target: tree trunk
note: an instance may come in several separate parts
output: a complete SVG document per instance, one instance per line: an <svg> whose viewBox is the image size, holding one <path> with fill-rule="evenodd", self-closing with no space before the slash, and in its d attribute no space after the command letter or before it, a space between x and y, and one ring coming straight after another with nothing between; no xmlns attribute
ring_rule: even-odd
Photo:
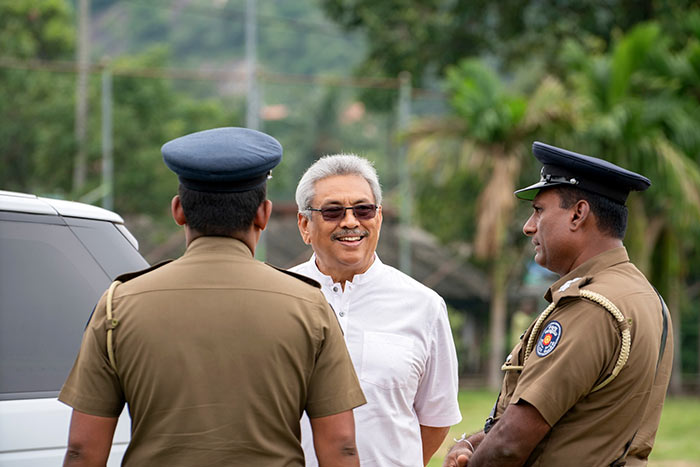
<svg viewBox="0 0 700 467"><path fill-rule="evenodd" d="M681 346L682 340L681 310L682 302L681 295L683 250L676 238L674 232L667 230L663 238L663 272L666 284L665 298L671 315L674 341L674 348L673 369L669 389L672 394L679 394L682 390L682 366L681 358L682 350Z"/></svg>
<svg viewBox="0 0 700 467"><path fill-rule="evenodd" d="M674 348L673 369L669 389L670 393L679 395L682 391L682 365L681 359L682 349L681 344L682 340L681 319L680 306L681 306L679 281L676 277L672 277L669 289L668 304L671 316L674 340Z"/></svg>
<svg viewBox="0 0 700 467"><path fill-rule="evenodd" d="M500 389L502 378L502 372L500 369L504 361L505 357L506 316L507 298L507 270L505 262L502 258L496 258L493 263L490 280L491 284L490 321L490 347L488 371L488 385L490 389L495 390Z"/></svg>

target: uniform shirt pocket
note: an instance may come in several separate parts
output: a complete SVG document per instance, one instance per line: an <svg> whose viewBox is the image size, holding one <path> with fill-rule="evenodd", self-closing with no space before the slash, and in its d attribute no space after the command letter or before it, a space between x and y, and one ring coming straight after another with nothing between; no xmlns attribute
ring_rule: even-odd
<svg viewBox="0 0 700 467"><path fill-rule="evenodd" d="M391 333L379 332L364 332L361 374L360 378L364 381L386 389L405 387L409 379L411 367L413 348L413 339L409 337Z"/></svg>

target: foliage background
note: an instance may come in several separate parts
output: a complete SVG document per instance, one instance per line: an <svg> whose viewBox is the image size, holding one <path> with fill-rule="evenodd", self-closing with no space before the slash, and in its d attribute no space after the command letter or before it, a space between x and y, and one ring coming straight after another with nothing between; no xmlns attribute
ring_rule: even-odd
<svg viewBox="0 0 700 467"><path fill-rule="evenodd" d="M655 184L647 193L630 197L631 222L626 242L633 259L662 291L673 311L678 353L673 391L693 390L699 386L700 246L700 11L695 2L683 0L606 1L364 0L258 0L258 71L262 93L262 129L276 136L285 146L285 157L269 189L274 202L290 201L301 172L321 154L354 151L376 162L389 206L401 206L400 168L409 164L415 224L436 235L457 260L477 267L489 278L492 300L479 381L486 374L493 386L503 354L508 323L522 295L540 295L544 284L533 279L530 248L520 229L528 211L512 199L513 188L531 183L538 173L528 148L535 139L603 157L649 176ZM0 0L0 188L98 202L93 195L101 183L101 64L112 69L114 101L115 208L138 233L147 258L153 262L176 231L167 209L177 181L161 162L159 147L167 140L202 128L245 125L245 0L91 0L91 14L87 183L75 187L72 176L78 144L75 134L77 0ZM398 74L409 70L413 87L410 125L400 129L397 117Z"/></svg>

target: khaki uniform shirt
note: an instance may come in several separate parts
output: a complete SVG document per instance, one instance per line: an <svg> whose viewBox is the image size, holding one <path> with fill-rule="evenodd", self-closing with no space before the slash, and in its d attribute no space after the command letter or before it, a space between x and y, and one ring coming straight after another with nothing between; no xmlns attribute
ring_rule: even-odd
<svg viewBox="0 0 700 467"><path fill-rule="evenodd" d="M200 237L193 241L182 258L119 285L113 297L113 315L119 321L113 333L117 373L109 365L106 343L105 295L101 299L86 330L77 360L58 398L78 411L99 416L118 417L127 401L132 421L132 438L124 458L124 465L172 466L179 465L304 466L299 420L305 409L314 418L350 410L365 402L336 318L319 289L253 259L250 250L240 241L225 237Z"/></svg>
<svg viewBox="0 0 700 467"><path fill-rule="evenodd" d="M542 325L531 353L525 362L522 371L510 370L506 373L496 409L496 418L500 417L508 405L523 400L533 405L552 428L534 450L526 465L541 466L606 466L623 454L626 444L635 436L627 465L644 465L655 436L670 374L673 349L670 319L664 357L656 374L662 331L662 315L659 297L644 276L629 260L626 250L622 247L597 255L556 282L544 297L557 305ZM579 296L579 289L587 289L603 295L616 305L628 321L631 331L631 350L628 361L616 378L606 386L595 392L590 391L613 371L621 346L620 327L611 314L601 306ZM507 359L511 365L522 365L526 346L533 329L533 322Z"/></svg>

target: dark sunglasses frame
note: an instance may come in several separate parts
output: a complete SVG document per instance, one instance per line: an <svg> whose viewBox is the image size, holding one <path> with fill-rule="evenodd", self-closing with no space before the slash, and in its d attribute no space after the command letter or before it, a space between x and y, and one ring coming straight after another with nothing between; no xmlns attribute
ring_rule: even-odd
<svg viewBox="0 0 700 467"><path fill-rule="evenodd" d="M339 206L330 206L319 209L308 207L307 210L311 211L320 212L324 220L337 222L344 218L347 210L352 210L356 219L364 221L373 219L376 215L379 206L367 203L368 204L359 204L347 207Z"/></svg>

